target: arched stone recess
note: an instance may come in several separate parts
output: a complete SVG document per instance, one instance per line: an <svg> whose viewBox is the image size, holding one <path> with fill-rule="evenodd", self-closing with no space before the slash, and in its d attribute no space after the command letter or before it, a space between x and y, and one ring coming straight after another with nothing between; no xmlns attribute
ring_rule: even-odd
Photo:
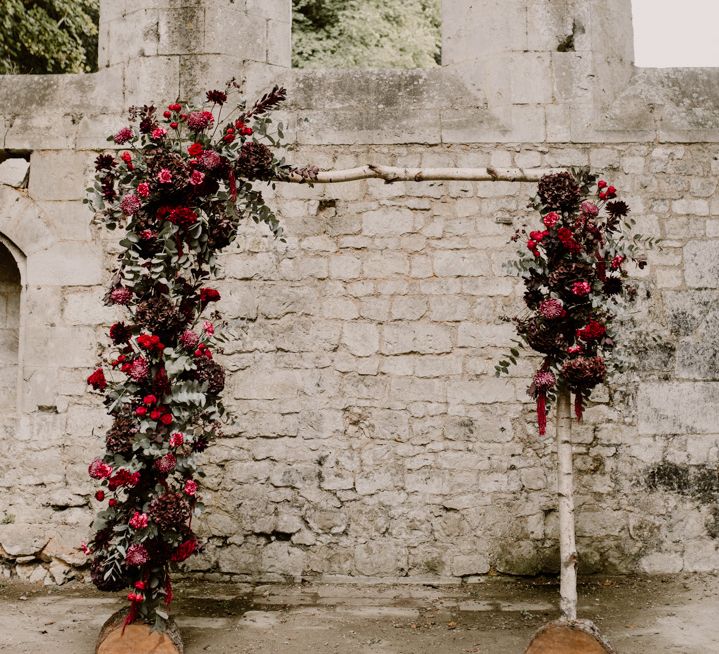
<svg viewBox="0 0 719 654"><path fill-rule="evenodd" d="M14 244L0 234L0 437L12 436L15 427L20 374L20 330L22 287L22 274L24 266L24 256Z"/></svg>

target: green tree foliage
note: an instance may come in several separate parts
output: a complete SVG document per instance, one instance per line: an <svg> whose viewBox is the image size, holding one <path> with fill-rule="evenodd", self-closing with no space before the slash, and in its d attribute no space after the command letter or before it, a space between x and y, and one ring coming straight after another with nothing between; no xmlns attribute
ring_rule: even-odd
<svg viewBox="0 0 719 654"><path fill-rule="evenodd" d="M427 68L440 64L440 0L293 0L293 65L297 67L330 68Z"/></svg>
<svg viewBox="0 0 719 654"><path fill-rule="evenodd" d="M37 73L73 73L88 72L97 69L97 41L99 13L99 0L0 0L0 74Z"/></svg>

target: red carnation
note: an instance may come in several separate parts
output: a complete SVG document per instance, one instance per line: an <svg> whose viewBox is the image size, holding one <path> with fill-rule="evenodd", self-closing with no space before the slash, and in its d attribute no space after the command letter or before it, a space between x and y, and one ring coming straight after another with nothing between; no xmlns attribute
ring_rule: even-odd
<svg viewBox="0 0 719 654"><path fill-rule="evenodd" d="M578 281L573 283L571 289L573 294L579 297L587 296L591 291L591 286L588 282L584 281Z"/></svg>
<svg viewBox="0 0 719 654"><path fill-rule="evenodd" d="M101 459L95 458L91 463L88 468L88 473L91 478L98 479L103 479L109 477L112 473L113 469L110 465L105 463Z"/></svg>
<svg viewBox="0 0 719 654"><path fill-rule="evenodd" d="M87 382L93 389L103 391L107 386L107 382L105 378L103 370L100 367L87 378Z"/></svg>
<svg viewBox="0 0 719 654"><path fill-rule="evenodd" d="M543 217L543 222L547 228L553 227L559 221L560 217L557 212L549 212Z"/></svg>

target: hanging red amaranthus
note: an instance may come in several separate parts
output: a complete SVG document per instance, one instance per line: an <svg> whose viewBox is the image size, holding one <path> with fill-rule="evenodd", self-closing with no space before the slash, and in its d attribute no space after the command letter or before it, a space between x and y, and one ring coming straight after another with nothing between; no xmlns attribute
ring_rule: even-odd
<svg viewBox="0 0 719 654"><path fill-rule="evenodd" d="M625 282L627 262L632 261L642 268L646 262L637 255L637 242L642 240L651 246L651 239L626 238L632 225L627 204L617 199L617 189L583 170L547 175L540 180L537 195L532 204L539 214L542 229L517 231L513 240L523 242L516 266L524 281L527 312L513 320L520 338L517 344L529 347L543 356L529 390L530 396L535 400L540 435L545 435L548 403L554 398L558 387L565 387L575 394L575 416L581 421L585 403L593 388L605 381L607 370L606 360L615 347L616 339L613 329L616 308L622 298L632 299L636 290ZM506 373L519 354L518 348L512 348L511 355L496 366L497 374Z"/></svg>

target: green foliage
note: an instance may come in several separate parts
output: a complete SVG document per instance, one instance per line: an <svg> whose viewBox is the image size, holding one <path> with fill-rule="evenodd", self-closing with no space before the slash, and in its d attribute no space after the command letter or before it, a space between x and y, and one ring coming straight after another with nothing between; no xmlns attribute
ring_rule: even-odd
<svg viewBox="0 0 719 654"><path fill-rule="evenodd" d="M97 69L97 41L99 13L99 0L2 0L0 14L0 74L42 73L79 73Z"/></svg>
<svg viewBox="0 0 719 654"><path fill-rule="evenodd" d="M395 0L391 3L384 0L293 0L293 65L297 67L332 68L428 68L440 64L440 0Z"/></svg>

